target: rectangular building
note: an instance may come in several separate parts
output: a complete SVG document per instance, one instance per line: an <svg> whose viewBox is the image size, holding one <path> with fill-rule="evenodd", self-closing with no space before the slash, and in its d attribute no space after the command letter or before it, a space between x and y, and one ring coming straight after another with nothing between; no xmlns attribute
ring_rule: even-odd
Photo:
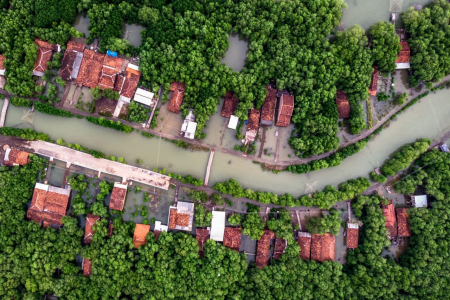
<svg viewBox="0 0 450 300"><path fill-rule="evenodd" d="M389 239L391 239L396 236L397 236L397 223L395 214L394 205L392 200L389 200L389 202L386 206L382 204L383 215L385 216L386 220L386 227L388 231L388 235Z"/></svg>
<svg viewBox="0 0 450 300"><path fill-rule="evenodd" d="M248 121L247 130L245 137L245 141L246 145L247 143L255 141L257 133L258 133L260 116L260 111L255 109L251 109Z"/></svg>
<svg viewBox="0 0 450 300"><path fill-rule="evenodd" d="M76 81L76 84L82 85L89 88L93 88L97 87L102 70L104 58L105 58L105 54L102 54L89 49L85 49L84 52L83 57Z"/></svg>
<svg viewBox="0 0 450 300"><path fill-rule="evenodd" d="M275 240L274 253L273 258L275 259L279 259L284 252L285 254L285 250L287 246L287 241L283 239L280 238L276 238Z"/></svg>
<svg viewBox="0 0 450 300"><path fill-rule="evenodd" d="M271 240L275 238L275 233L274 235L273 231L268 230L264 230L264 234L262 236L258 241L257 245L256 262L256 266L261 269L266 266L267 266L269 258L269 255Z"/></svg>
<svg viewBox="0 0 450 300"><path fill-rule="evenodd" d="M212 240L220 242L223 242L224 237L225 225L225 220L226 216L224 211L212 211L211 227L211 231L210 235Z"/></svg>
<svg viewBox="0 0 450 300"><path fill-rule="evenodd" d="M359 241L359 227L358 223L349 223L351 222L347 223L347 247L350 249L355 249L358 247Z"/></svg>
<svg viewBox="0 0 450 300"><path fill-rule="evenodd" d="M271 87L273 86L269 85L266 85L267 97L266 95L265 101L261 109L261 125L272 126L273 124L273 120L275 112L276 105L277 99L277 90Z"/></svg>
<svg viewBox="0 0 450 300"><path fill-rule="evenodd" d="M318 234L312 234L311 249L311 260L318 261L316 262L321 262L329 260L334 261L335 259L335 236L330 233L326 233L322 235Z"/></svg>
<svg viewBox="0 0 450 300"><path fill-rule="evenodd" d="M303 260L309 260L311 255L311 242L312 238L310 233L308 232L298 232L298 244L300 247L300 255Z"/></svg>
<svg viewBox="0 0 450 300"><path fill-rule="evenodd" d="M233 250L239 252L241 244L241 228L231 227L226 227L224 233L224 237L223 244L224 246Z"/></svg>
<svg viewBox="0 0 450 300"><path fill-rule="evenodd" d="M185 83L176 82L172 82L170 86L170 90L173 91L173 94L168 107L168 110L172 112L177 114L180 112L180 108L183 101L185 89Z"/></svg>
<svg viewBox="0 0 450 300"><path fill-rule="evenodd" d="M138 66L130 63L127 67L125 71L125 75L119 75L116 81L115 85L114 90L119 92L120 95L119 100L129 103L135 94L140 78L141 74Z"/></svg>
<svg viewBox="0 0 450 300"><path fill-rule="evenodd" d="M234 113L237 107L237 105L239 101L235 96L235 93L230 91L227 91L225 97L224 96L224 101L221 113L221 116L224 117L230 118Z"/></svg>
<svg viewBox="0 0 450 300"><path fill-rule="evenodd" d="M147 235L150 231L150 225L138 224L136 224L136 225L133 237L133 242L134 246L136 249L143 245L145 245L147 241L146 238Z"/></svg>
<svg viewBox="0 0 450 300"><path fill-rule="evenodd" d="M377 66L373 66L374 72L373 70L371 81L371 83L369 87L369 93L371 96L375 96L377 94L378 84L379 75L379 71Z"/></svg>
<svg viewBox="0 0 450 300"><path fill-rule="evenodd" d="M289 126L291 117L293 113L294 105L294 96L292 95L283 93L280 98L279 103L277 122L276 125L281 127L285 127Z"/></svg>
<svg viewBox="0 0 450 300"><path fill-rule="evenodd" d="M123 210L124 204L126 199L127 191L127 185L122 184L118 182L117 181L114 185L111 196L110 201L109 208L114 210L121 211Z"/></svg>
<svg viewBox="0 0 450 300"><path fill-rule="evenodd" d="M5 165L10 166L24 165L28 163L29 161L29 153L24 151L18 150L19 149L8 148L5 152L4 161Z"/></svg>
<svg viewBox="0 0 450 300"><path fill-rule="evenodd" d="M198 228L196 230L196 238L199 248L200 248L199 253L200 257L204 257L204 249L203 247L206 242L210 239L210 233L208 229L204 229Z"/></svg>
<svg viewBox="0 0 450 300"><path fill-rule="evenodd" d="M6 57L0 54L0 74L1 76L5 75L5 69L4 62L6 59Z"/></svg>
<svg viewBox="0 0 450 300"><path fill-rule="evenodd" d="M340 119L345 119L349 118L350 114L350 105L349 103L347 94L343 91L337 91L336 96L336 101L337 109L339 116Z"/></svg>
<svg viewBox="0 0 450 300"><path fill-rule="evenodd" d="M411 233L409 221L409 216L407 210L407 208L398 208L396 209L398 228L398 236L401 237L410 237Z"/></svg>
<svg viewBox="0 0 450 300"><path fill-rule="evenodd" d="M50 62L50 61L52 57L53 51L58 51L59 48L56 45L45 42L35 38L35 42L38 46L37 59L35 63L33 71L33 75L41 77L44 76L44 72L49 69L48 68L47 63Z"/></svg>
<svg viewBox="0 0 450 300"><path fill-rule="evenodd" d="M99 76L98 86L102 89L113 89L116 81L116 77L121 71L122 59L120 58L114 57L107 55L105 57L104 55L103 65L101 69L100 78Z"/></svg>
<svg viewBox="0 0 450 300"><path fill-rule="evenodd" d="M192 227L194 214L194 205L193 203L178 201L176 208L172 206L170 208L168 224L169 229L172 229L188 231L192 231Z"/></svg>
<svg viewBox="0 0 450 300"><path fill-rule="evenodd" d="M93 227L98 220L100 220L100 218L101 217L90 214L88 214L86 218L85 233L84 237L84 241L87 245L88 244L91 242L94 232Z"/></svg>
<svg viewBox="0 0 450 300"><path fill-rule="evenodd" d="M69 41L62 61L61 68L59 72L60 77L64 80L69 81L77 78L78 74L81 64L83 56L85 45L71 41Z"/></svg>
<svg viewBox="0 0 450 300"><path fill-rule="evenodd" d="M409 69L410 67L410 47L406 40L402 40L400 43L400 44L402 48L399 54L395 63L396 63L396 69Z"/></svg>

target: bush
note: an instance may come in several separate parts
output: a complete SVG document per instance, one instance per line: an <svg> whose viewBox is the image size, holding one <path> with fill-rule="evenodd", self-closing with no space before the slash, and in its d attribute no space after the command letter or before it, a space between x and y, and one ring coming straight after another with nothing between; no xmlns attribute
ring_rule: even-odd
<svg viewBox="0 0 450 300"><path fill-rule="evenodd" d="M134 101L131 101L129 105L128 120L131 122L143 123L143 122L147 121L149 117L148 114L152 110L146 108L138 103Z"/></svg>
<svg viewBox="0 0 450 300"><path fill-rule="evenodd" d="M53 106L47 103L37 102L37 100L34 104L35 109L39 111L40 112L51 115L59 116L64 117L72 117L75 116L71 113L67 111L53 107Z"/></svg>
<svg viewBox="0 0 450 300"><path fill-rule="evenodd" d="M46 134L45 133L37 132L31 129L23 129L8 127L4 127L0 128L0 134L4 135L5 136L11 136L18 137L24 139L33 141L35 140L50 141L50 137Z"/></svg>
<svg viewBox="0 0 450 300"><path fill-rule="evenodd" d="M322 234L330 232L334 235L338 235L342 220L340 216L340 212L335 209L330 209L328 216L323 213L323 218L316 217L312 217L308 222L306 226L308 231L312 234Z"/></svg>
<svg viewBox="0 0 450 300"><path fill-rule="evenodd" d="M118 100L120 96L119 92L116 92L111 89L106 89L104 90L103 91L103 96L109 99L116 100L116 101Z"/></svg>
<svg viewBox="0 0 450 300"><path fill-rule="evenodd" d="M141 132L141 135L146 136L144 137L151 138L155 136L151 134L146 132Z"/></svg>
<svg viewBox="0 0 450 300"><path fill-rule="evenodd" d="M35 92L41 94L44 92L45 88L44 86L38 85L36 86L35 87Z"/></svg>
<svg viewBox="0 0 450 300"><path fill-rule="evenodd" d="M57 77L55 81L56 81L56 83L63 87L65 87L66 83L66 81L64 81L60 76L58 77Z"/></svg>
<svg viewBox="0 0 450 300"><path fill-rule="evenodd" d="M108 120L102 117L98 118L96 117L88 116L87 115L86 120L92 123L105 127L110 128L127 133L134 131L134 129L130 126L122 124L121 123L120 121L115 122L111 120Z"/></svg>
<svg viewBox="0 0 450 300"><path fill-rule="evenodd" d="M10 103L15 106L20 107L26 107L31 108L31 103L29 99L22 98L18 97L11 97L9 100Z"/></svg>
<svg viewBox="0 0 450 300"><path fill-rule="evenodd" d="M228 223L233 226L238 225L240 225L242 222L243 216L241 214L233 213L228 218Z"/></svg>

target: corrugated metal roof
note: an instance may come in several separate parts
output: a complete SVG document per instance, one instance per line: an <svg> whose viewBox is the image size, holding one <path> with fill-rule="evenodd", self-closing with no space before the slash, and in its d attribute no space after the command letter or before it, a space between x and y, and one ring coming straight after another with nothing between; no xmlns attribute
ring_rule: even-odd
<svg viewBox="0 0 450 300"><path fill-rule="evenodd" d="M236 115L231 115L228 125L228 128L232 129L236 129L237 128L238 120L239 122L239 117L235 116Z"/></svg>
<svg viewBox="0 0 450 300"><path fill-rule="evenodd" d="M139 95L136 93L133 100L136 102L149 106L151 105L152 101L153 98L149 98L141 95Z"/></svg>
<svg viewBox="0 0 450 300"><path fill-rule="evenodd" d="M210 238L213 240L221 242L223 241L225 228L225 218L226 216L224 211L212 211L211 227Z"/></svg>

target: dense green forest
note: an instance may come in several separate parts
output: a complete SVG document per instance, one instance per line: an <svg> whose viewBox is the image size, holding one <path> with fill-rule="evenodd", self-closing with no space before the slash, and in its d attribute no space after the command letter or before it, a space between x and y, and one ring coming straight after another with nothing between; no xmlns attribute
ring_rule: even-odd
<svg viewBox="0 0 450 300"><path fill-rule="evenodd" d="M54 294L62 299L136 299L140 294L140 299L325 299L398 299L402 298L445 299L449 292L448 281L450 216L448 182L448 174L438 176L450 167L450 154L443 154L434 150L421 156L417 164L421 165L428 179L420 183L433 197L430 209L409 209L412 236L409 248L397 263L381 254L384 247L389 246L384 217L379 203L386 201L378 195L357 197L351 205L364 224L361 231L360 244L357 249L348 253L347 263L302 261L298 255L299 248L292 242L281 258L262 270L247 265L245 254L233 251L211 240L204 245L205 257L199 258L197 241L188 233L162 233L157 242L152 232L148 236L148 243L135 250L132 239L135 223L122 221L121 217L113 218L114 233L109 239L107 231L108 223L106 217L97 223L91 244L83 246L83 231L79 229L77 219L67 216L63 219L64 226L59 230L39 227L35 222L25 220L27 204L30 200L39 171L44 168L44 161L31 154L31 163L22 167L0 167L0 299L42 299L45 294ZM283 209L270 214L267 224L278 236L292 240L288 233L292 229L290 219ZM92 273L89 278L83 276L79 264L75 259L78 254L93 261ZM86 183L79 176L71 178L75 189L80 191L86 188ZM336 221L328 224L323 223L320 230L334 229ZM439 179L437 185L431 178ZM338 213L333 211L331 218Z"/></svg>

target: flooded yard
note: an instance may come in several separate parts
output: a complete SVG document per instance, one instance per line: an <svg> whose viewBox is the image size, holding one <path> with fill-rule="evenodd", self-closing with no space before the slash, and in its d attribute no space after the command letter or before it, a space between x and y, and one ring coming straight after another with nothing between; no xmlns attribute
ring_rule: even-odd
<svg viewBox="0 0 450 300"><path fill-rule="evenodd" d="M222 59L222 63L233 69L235 71L240 72L244 66L247 58L248 46L248 42L244 39L240 39L239 35L235 33L231 33L229 37L229 47L226 52L224 57Z"/></svg>
<svg viewBox="0 0 450 300"><path fill-rule="evenodd" d="M85 34L85 37L88 37L89 35L88 27L90 26L90 22L88 16L86 12L82 13L80 13L76 16L76 20L74 24L74 28L79 31Z"/></svg>
<svg viewBox="0 0 450 300"><path fill-rule="evenodd" d="M142 39L141 35L141 31L145 30L145 27L135 24L125 24L123 28L124 33L124 37L123 38L129 41L131 45L135 47L139 47L141 44Z"/></svg>

